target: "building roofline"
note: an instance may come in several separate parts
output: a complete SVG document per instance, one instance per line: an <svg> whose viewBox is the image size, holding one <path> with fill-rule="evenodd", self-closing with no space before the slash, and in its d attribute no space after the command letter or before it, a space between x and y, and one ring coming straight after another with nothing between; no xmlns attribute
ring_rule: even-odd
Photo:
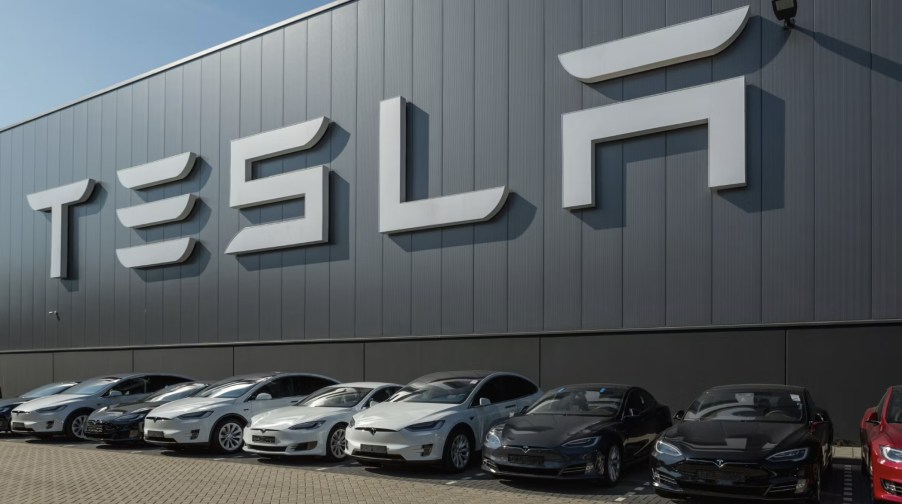
<svg viewBox="0 0 902 504"><path fill-rule="evenodd" d="M286 26L350 2L354 0L334 0L329 3L239 37L180 59L174 62L156 68L131 78L112 85L44 112L13 123L5 126L0 127L0 133L7 131L22 125L118 89L192 61L196 60L213 53Z"/></svg>

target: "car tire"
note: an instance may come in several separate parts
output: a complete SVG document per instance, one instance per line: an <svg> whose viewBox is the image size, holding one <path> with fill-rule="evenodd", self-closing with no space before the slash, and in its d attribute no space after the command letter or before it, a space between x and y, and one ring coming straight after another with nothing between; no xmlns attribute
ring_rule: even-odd
<svg viewBox="0 0 902 504"><path fill-rule="evenodd" d="M330 462L339 462L344 460L348 457L345 452L347 446L346 433L347 424L339 423L332 427L326 439L326 460ZM335 451L340 448L340 452L336 455Z"/></svg>
<svg viewBox="0 0 902 504"><path fill-rule="evenodd" d="M473 437L469 430L462 427L455 427L449 434L447 438L443 449L442 466L446 473L459 473L464 471L469 465L473 458L474 448L474 444Z"/></svg>
<svg viewBox="0 0 902 504"><path fill-rule="evenodd" d="M87 440L84 431L87 420L91 412L90 410L78 410L69 415L64 423L63 429L63 433L68 440Z"/></svg>
<svg viewBox="0 0 902 504"><path fill-rule="evenodd" d="M232 454L239 452L243 445L243 434L244 422L234 417L229 417L218 421L211 433L210 444L214 450L221 453Z"/></svg>
<svg viewBox="0 0 902 504"><path fill-rule="evenodd" d="M599 474L596 482L601 485L608 487L617 485L621 479L624 465L623 460L623 450L622 445L618 440L602 439L598 450L596 454L595 461Z"/></svg>

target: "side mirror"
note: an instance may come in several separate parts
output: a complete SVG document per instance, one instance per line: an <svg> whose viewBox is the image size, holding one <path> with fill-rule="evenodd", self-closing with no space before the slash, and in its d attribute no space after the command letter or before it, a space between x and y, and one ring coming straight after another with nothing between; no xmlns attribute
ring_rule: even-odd
<svg viewBox="0 0 902 504"><path fill-rule="evenodd" d="M489 398L481 397L478 401L478 405L481 406L488 406L492 404Z"/></svg>
<svg viewBox="0 0 902 504"><path fill-rule="evenodd" d="M877 424L879 423L879 419L876 411L870 411L867 417L866 422L868 423Z"/></svg>
<svg viewBox="0 0 902 504"><path fill-rule="evenodd" d="M108 397L112 398L113 397L119 397L123 395L121 391L115 390L110 390L106 397Z"/></svg>
<svg viewBox="0 0 902 504"><path fill-rule="evenodd" d="M366 407L369 408L370 408L378 404L379 404L379 402L375 400L371 399L367 404Z"/></svg>
<svg viewBox="0 0 902 504"><path fill-rule="evenodd" d="M255 398L256 401L271 400L272 398L271 394L267 393L263 392L265 393L259 393Z"/></svg>
<svg viewBox="0 0 902 504"><path fill-rule="evenodd" d="M685 411L683 410L678 410L675 415L674 413L673 419L678 421L682 421L684 419L685 415Z"/></svg>

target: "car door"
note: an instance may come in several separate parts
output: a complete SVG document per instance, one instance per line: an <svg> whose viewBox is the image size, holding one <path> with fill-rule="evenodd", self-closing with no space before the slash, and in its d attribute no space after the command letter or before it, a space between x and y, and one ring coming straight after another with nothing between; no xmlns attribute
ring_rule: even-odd
<svg viewBox="0 0 902 504"><path fill-rule="evenodd" d="M490 428L505 418L508 410L516 407L516 402L508 400L506 391L501 381L502 377L498 376L489 379L484 382L475 395L470 408L473 413L472 420L475 433L478 438L477 444L479 446ZM488 399L490 404L483 406L479 404L482 398Z"/></svg>
<svg viewBox="0 0 902 504"><path fill-rule="evenodd" d="M650 409L646 395L639 389L631 389L627 394L623 411L622 421L625 433L624 446L624 455L627 460L633 460L642 455L650 441L650 434L655 430L649 417Z"/></svg>
<svg viewBox="0 0 902 504"><path fill-rule="evenodd" d="M806 389L805 396L809 411L809 419L812 433L821 445L822 459L825 464L830 460L832 452L832 446L833 430L832 421L826 411L819 409L808 391Z"/></svg>

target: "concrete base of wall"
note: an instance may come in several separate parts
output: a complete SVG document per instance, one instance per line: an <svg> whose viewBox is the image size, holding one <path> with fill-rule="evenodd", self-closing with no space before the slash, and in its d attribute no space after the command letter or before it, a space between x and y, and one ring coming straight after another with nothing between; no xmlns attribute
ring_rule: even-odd
<svg viewBox="0 0 902 504"><path fill-rule="evenodd" d="M546 389L570 383L594 381L637 384L647 388L674 411L686 408L699 391L714 385L732 383L789 383L809 387L819 405L832 413L838 439L858 440L858 423L865 408L876 404L887 386L902 383L897 357L902 351L902 325L880 325L645 332L564 335L523 335L504 337L465 337L327 342L303 342L182 347L53 351L0 354L0 386L7 398L47 382L68 379L82 379L113 372L138 371L178 372L204 380L216 380L236 374L271 370L319 372L346 381L367 379L403 383L428 372L459 369L495 369L519 372L539 382Z"/></svg>

